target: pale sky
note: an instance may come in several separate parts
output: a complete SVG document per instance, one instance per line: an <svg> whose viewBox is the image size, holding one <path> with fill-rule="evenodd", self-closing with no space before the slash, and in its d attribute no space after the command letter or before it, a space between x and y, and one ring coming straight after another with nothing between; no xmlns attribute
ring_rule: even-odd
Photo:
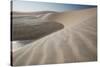
<svg viewBox="0 0 100 67"><path fill-rule="evenodd" d="M75 10L80 9L81 9L93 7L94 6L84 5L77 5L67 4L63 4L59 3L61 4L57 3L50 3L40 2L28 1L14 0L13 1L13 11L19 11L24 12L28 12L41 11L58 11L59 12L67 10L66 11L73 10L77 9Z"/></svg>

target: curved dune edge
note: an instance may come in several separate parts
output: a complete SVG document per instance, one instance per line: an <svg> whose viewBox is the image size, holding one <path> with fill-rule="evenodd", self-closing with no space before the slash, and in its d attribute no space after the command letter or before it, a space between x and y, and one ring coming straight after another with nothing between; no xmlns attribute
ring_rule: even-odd
<svg viewBox="0 0 100 67"><path fill-rule="evenodd" d="M13 25L13 30L12 33L13 31L12 35L12 39L13 41L16 40L14 41L20 40L18 41L23 40L34 40L34 41L43 37L57 31L64 28L64 27L61 23L53 22L41 22L41 24L33 25L34 23L29 24L31 25L25 24L24 23L22 24L19 23L18 25L14 24L16 25Z"/></svg>
<svg viewBox="0 0 100 67"><path fill-rule="evenodd" d="M96 29L97 25L96 8L89 8L91 9L86 9L77 11L67 12L61 13L57 15L51 15L49 18L50 21L55 21L63 24L64 25L64 29L61 30L42 38L41 39L34 42L32 42L28 44L20 49L17 49L19 50L13 52L13 65L16 66L29 65L46 64L64 63L77 62L92 61L96 61L97 59L97 31Z"/></svg>

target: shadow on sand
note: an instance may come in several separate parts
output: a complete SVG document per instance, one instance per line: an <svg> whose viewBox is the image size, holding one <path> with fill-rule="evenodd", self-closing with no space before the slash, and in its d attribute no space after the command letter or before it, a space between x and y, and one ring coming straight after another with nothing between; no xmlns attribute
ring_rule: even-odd
<svg viewBox="0 0 100 67"><path fill-rule="evenodd" d="M22 41L23 42L22 40L26 40L26 42L30 42L30 41L33 41L36 40L51 33L55 32L61 29L64 28L64 25L61 24L56 22L43 22L43 23L37 25L21 25L21 26L20 25L13 25L13 27L12 27L12 41ZM25 41L24 42L25 42Z"/></svg>

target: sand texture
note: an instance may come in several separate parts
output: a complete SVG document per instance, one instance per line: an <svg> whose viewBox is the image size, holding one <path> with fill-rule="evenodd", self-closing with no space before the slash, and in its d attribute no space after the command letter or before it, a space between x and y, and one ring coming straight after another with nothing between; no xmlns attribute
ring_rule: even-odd
<svg viewBox="0 0 100 67"><path fill-rule="evenodd" d="M24 31L25 35L23 33L23 30L21 34L19 31L16 35L17 37L19 33L20 37L16 38L18 37L14 38L20 40L30 38L31 38L31 40L27 40L25 44L25 41L18 41L16 44L18 48L17 47L15 51L13 48L13 65L15 66L30 65L47 64L65 63L78 62L92 61L96 61L97 59L97 16L96 11L97 13L97 8L87 8L89 9L84 9L73 11L57 13L54 13L50 15L46 16L46 23L47 24L43 23L35 29L37 30L36 35L32 29L36 28L34 27L30 29L30 27L24 28L28 31ZM41 33L41 31L39 30L41 30L47 33L48 34L41 35L43 34L37 34L37 32ZM40 38L36 40L35 42L34 40L34 36L33 38L29 37L34 35L36 36L35 40L36 38ZM22 33L23 35L24 36L26 36L26 38L23 38L21 39ZM33 23L27 23L30 25L35 24ZM45 27L45 25L48 25L48 26ZM20 30L22 30L22 29L20 27ZM13 46L15 45L13 42ZM48 19L49 22L47 22ZM31 32L32 30L33 32L33 33ZM28 33L26 32L29 31ZM50 24L50 28L49 26ZM29 34L31 35L28 35Z"/></svg>

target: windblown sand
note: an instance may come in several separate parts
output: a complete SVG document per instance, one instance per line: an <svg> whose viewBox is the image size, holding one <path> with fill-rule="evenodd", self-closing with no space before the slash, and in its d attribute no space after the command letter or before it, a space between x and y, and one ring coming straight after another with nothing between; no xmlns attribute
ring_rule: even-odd
<svg viewBox="0 0 100 67"><path fill-rule="evenodd" d="M14 50L13 53L13 65L17 66L26 65L30 65L47 64L64 63L77 62L92 61L96 61L97 59L97 19L96 8L87 8L89 9L85 9L73 11L54 14L50 15L48 18L49 21L53 22L57 22L64 25L64 28L43 37L35 41L34 40L29 41L23 46L18 49ZM19 42L17 45L20 44L24 44Z"/></svg>

